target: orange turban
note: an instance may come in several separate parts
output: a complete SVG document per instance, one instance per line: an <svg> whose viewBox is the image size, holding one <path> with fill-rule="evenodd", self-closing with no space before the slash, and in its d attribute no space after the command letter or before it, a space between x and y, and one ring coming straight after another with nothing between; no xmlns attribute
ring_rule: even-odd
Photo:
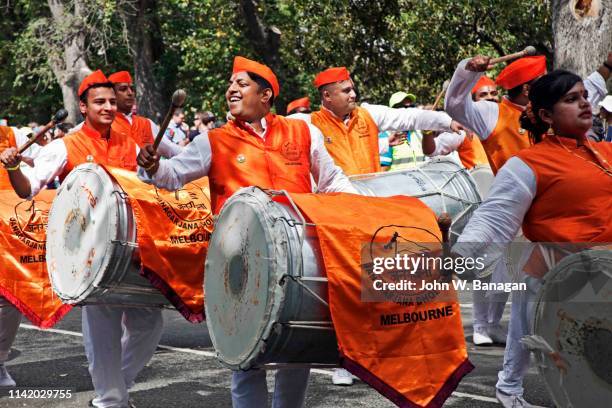
<svg viewBox="0 0 612 408"><path fill-rule="evenodd" d="M507 90L511 89L528 82L545 74L546 72L546 60L545 56L529 56L518 59L510 64L501 71L496 80L497 84Z"/></svg>
<svg viewBox="0 0 612 408"><path fill-rule="evenodd" d="M234 59L232 74L240 72L251 72L260 76L271 84L274 96L277 97L280 91L280 87L276 76L272 70L267 66L240 56L236 56Z"/></svg>
<svg viewBox="0 0 612 408"><path fill-rule="evenodd" d="M121 83L126 83L131 84L133 83L132 78L129 72L127 71L120 71L109 75L108 80L114 84Z"/></svg>
<svg viewBox="0 0 612 408"><path fill-rule="evenodd" d="M350 79L350 74L346 67L332 67L317 74L313 82L315 87L319 88L324 85Z"/></svg>
<svg viewBox="0 0 612 408"><path fill-rule="evenodd" d="M497 87L496 83L491 79L485 75L483 75L474 86L471 91L471 95L477 92L481 87L490 86Z"/></svg>
<svg viewBox="0 0 612 408"><path fill-rule="evenodd" d="M292 111L297 108L302 107L309 109L310 109L310 104L309 97L305 97L294 100L287 105L287 111L288 113Z"/></svg>
<svg viewBox="0 0 612 408"><path fill-rule="evenodd" d="M101 70L97 70L92 73L83 79L79 87L78 92L79 97L87 90L92 86L96 84L109 83L109 81L106 77Z"/></svg>

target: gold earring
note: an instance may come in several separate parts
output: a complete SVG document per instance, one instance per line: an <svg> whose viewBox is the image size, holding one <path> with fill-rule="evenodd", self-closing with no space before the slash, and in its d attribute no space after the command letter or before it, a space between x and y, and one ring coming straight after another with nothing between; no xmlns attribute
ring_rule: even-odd
<svg viewBox="0 0 612 408"><path fill-rule="evenodd" d="M547 131L546 134L549 136L553 136L555 135L555 131L553 130L552 126L550 126Z"/></svg>

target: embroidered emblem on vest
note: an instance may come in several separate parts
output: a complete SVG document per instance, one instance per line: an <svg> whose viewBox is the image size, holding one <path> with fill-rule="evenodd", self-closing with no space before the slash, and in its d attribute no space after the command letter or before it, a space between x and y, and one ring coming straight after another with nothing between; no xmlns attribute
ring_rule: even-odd
<svg viewBox="0 0 612 408"><path fill-rule="evenodd" d="M288 160L293 161L297 161L299 160L301 155L301 151L300 147L296 144L290 141L284 142L281 148L281 152L282 156Z"/></svg>
<svg viewBox="0 0 612 408"><path fill-rule="evenodd" d="M240 163L244 163L246 161L246 157L242 154L239 154L236 158L239 164Z"/></svg>

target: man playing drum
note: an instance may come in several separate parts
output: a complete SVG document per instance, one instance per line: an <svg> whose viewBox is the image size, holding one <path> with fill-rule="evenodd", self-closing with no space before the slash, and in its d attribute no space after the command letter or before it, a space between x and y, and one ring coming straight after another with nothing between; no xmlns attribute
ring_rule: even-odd
<svg viewBox="0 0 612 408"><path fill-rule="evenodd" d="M218 214L226 200L239 188L254 185L264 188L300 193L312 192L311 173L320 192L356 192L342 171L326 151L320 131L303 121L285 118L270 112L274 98L278 96L279 86L276 75L266 66L239 56L235 58L226 98L233 119L223 126L197 138L178 155L169 160L161 161L154 148L150 145L142 149L138 157L139 177L143 180L169 190L174 190L193 180L205 176L209 177L213 213ZM256 369L245 371L235 371L232 375L232 400L234 408L253 407L259 408L267 405L268 396L265 371ZM303 405L307 384L309 369L281 369L277 370L273 407L299 407Z"/></svg>
<svg viewBox="0 0 612 408"><path fill-rule="evenodd" d="M58 175L62 181L75 166L90 161L136 171L137 145L129 135L115 132L111 128L117 109L113 85L99 69L84 79L79 88L80 109L86 120L81 129L45 146L34 161L34 170L31 175L24 175L19 169L20 156L16 148L9 148L0 155L0 160L9 173L10 181L16 193L23 198L32 198ZM126 308L112 306L91 305L83 307L82 318L84 343L96 396L92 402L93 407L128 407L128 389L133 386L135 377L153 355L161 336L163 323L160 309Z"/></svg>
<svg viewBox="0 0 612 408"><path fill-rule="evenodd" d="M379 133L385 131L431 130L456 131L462 129L458 123L453 121L446 113L413 108L395 109L386 106L365 104L356 106L357 95L354 84L346 67L332 67L315 76L314 84L320 92L322 108L311 115L311 123L321 131L325 138L325 145L334 161L349 175L381 172L379 150L387 150L386 146L379 147ZM394 143L393 138L388 138L389 143Z"/></svg>

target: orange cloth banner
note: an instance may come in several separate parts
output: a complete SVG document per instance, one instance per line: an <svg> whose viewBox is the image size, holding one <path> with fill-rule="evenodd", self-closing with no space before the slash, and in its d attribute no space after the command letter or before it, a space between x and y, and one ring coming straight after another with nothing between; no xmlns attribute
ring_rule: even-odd
<svg viewBox="0 0 612 408"><path fill-rule="evenodd" d="M371 279L361 269L371 261L361 255L365 244L387 243L398 237L418 243L438 242L441 236L435 213L416 198L401 196L386 198L366 197L347 194L290 194L292 198L309 221L315 224L329 285L329 304L341 358L341 365L377 390L399 407L440 407L453 391L463 376L474 368L468 359L459 308L455 293L451 289L451 301L435 301L422 303L362 302L362 279Z"/></svg>
<svg viewBox="0 0 612 408"><path fill-rule="evenodd" d="M4 297L10 302L35 325L44 328L52 327L70 311L73 306L63 304L59 298L53 292L47 271L45 255L46 251L46 232L49 209L56 194L56 190L42 190L33 201L21 199L11 190L0 190L0 295Z"/></svg>
<svg viewBox="0 0 612 408"><path fill-rule="evenodd" d="M213 226L208 178L204 178L189 183L176 193L160 189L142 182L138 179L135 173L127 170L107 167L106 169L127 193L132 207L137 226L137 239L142 267L141 272L156 288L160 290L185 318L191 322L196 323L204 320L204 263Z"/></svg>

